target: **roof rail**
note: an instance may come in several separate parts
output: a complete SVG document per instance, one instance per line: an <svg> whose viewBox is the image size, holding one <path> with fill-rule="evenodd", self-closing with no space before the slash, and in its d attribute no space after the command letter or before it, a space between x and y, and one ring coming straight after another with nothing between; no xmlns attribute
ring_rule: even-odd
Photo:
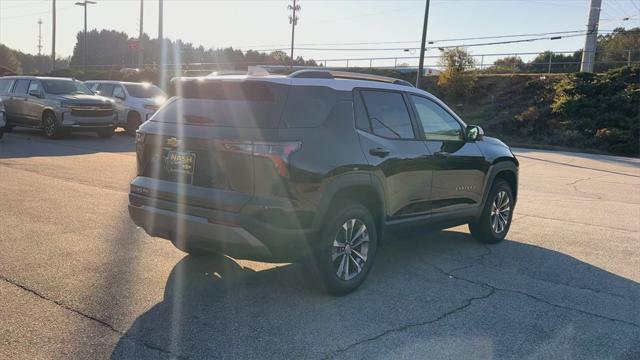
<svg viewBox="0 0 640 360"><path fill-rule="evenodd" d="M290 78L313 78L330 79L334 79L333 75L330 71L324 70L303 69L305 70L299 70L294 72L289 75Z"/></svg>
<svg viewBox="0 0 640 360"><path fill-rule="evenodd" d="M334 79L345 79L360 80L384 82L394 84L413 87L413 85L405 80L382 76L376 75L352 72L325 70L300 70L288 75L292 78L311 78Z"/></svg>

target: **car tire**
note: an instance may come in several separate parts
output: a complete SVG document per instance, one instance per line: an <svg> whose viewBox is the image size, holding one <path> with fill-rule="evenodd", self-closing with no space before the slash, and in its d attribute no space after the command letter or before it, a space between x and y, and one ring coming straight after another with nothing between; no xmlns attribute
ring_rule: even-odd
<svg viewBox="0 0 640 360"><path fill-rule="evenodd" d="M338 296L345 295L355 290L364 282L370 271L374 262L378 244L376 224L372 215L366 207L358 203L341 201L332 207L313 246L313 257L304 263L306 272L312 276L328 293Z"/></svg>
<svg viewBox="0 0 640 360"><path fill-rule="evenodd" d="M490 244L498 243L505 238L510 228L513 212L514 199L511 187L506 181L499 179L494 182L487 198L483 211L479 219L473 223L469 223L469 230L473 237L480 242Z"/></svg>
<svg viewBox="0 0 640 360"><path fill-rule="evenodd" d="M129 113L127 117L126 130L127 133L132 136L135 136L137 130L141 124L141 119L140 115L136 112L133 111Z"/></svg>
<svg viewBox="0 0 640 360"><path fill-rule="evenodd" d="M5 133L9 133L13 131L14 126L7 123L3 129L3 130Z"/></svg>
<svg viewBox="0 0 640 360"><path fill-rule="evenodd" d="M101 138L110 138L114 136L115 132L115 127L111 127L113 128L99 130L97 133L97 135Z"/></svg>
<svg viewBox="0 0 640 360"><path fill-rule="evenodd" d="M0 138L1 140L4 134L4 128L0 128Z"/></svg>
<svg viewBox="0 0 640 360"><path fill-rule="evenodd" d="M44 132L47 138L52 139L59 139L64 137L65 132L61 125L56 118L55 113L48 111L43 114L43 118L42 123Z"/></svg>

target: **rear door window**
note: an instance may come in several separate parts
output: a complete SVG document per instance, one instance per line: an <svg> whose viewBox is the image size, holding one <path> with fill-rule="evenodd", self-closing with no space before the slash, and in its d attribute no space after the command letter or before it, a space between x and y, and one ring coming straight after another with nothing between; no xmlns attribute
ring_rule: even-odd
<svg viewBox="0 0 640 360"><path fill-rule="evenodd" d="M25 79L20 79L18 80L17 80L13 88L13 89L12 93L18 95L28 94L27 93L30 81Z"/></svg>
<svg viewBox="0 0 640 360"><path fill-rule="evenodd" d="M279 123L287 96L288 85L274 83L263 81L234 81L216 80L194 81L187 80L175 83L172 92L176 96L168 103L164 105L154 117L154 121L209 126L260 128L276 128Z"/></svg>
<svg viewBox="0 0 640 360"><path fill-rule="evenodd" d="M373 133L383 137L395 139L415 139L415 135L407 106L401 93L386 91L371 91L367 90L360 92L362 97Z"/></svg>

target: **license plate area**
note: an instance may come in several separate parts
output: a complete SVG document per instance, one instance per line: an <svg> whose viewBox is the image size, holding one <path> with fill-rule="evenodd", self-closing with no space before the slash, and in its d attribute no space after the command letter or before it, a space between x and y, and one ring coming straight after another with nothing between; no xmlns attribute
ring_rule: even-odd
<svg viewBox="0 0 640 360"><path fill-rule="evenodd" d="M165 169L169 175L173 176L182 182L193 183L193 179L196 165L196 153L189 151L179 151L171 150L167 152L164 161Z"/></svg>

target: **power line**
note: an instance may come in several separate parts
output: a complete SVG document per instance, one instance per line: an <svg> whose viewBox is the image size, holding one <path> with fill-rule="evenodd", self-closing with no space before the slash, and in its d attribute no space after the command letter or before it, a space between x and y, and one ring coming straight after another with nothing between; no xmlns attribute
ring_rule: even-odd
<svg viewBox="0 0 640 360"><path fill-rule="evenodd" d="M7 17L3 17L0 19L4 20L8 20L21 18L33 16L38 15L46 15L50 14L50 11L39 11L39 12L24 14L13 16ZM59 11L63 10L67 10L72 8L75 6L66 6L68 7L63 7L56 9Z"/></svg>
<svg viewBox="0 0 640 360"><path fill-rule="evenodd" d="M477 40L483 40L509 38L532 36L559 35L566 34L583 34L587 32L584 30L570 30L566 31L545 32L539 33L517 34L473 37L457 38L427 40L431 44L441 42L443 42ZM311 46L354 45L376 45L399 44L405 44L418 43L421 41L419 40L405 41L388 41L366 42L351 42L329 43L303 43L298 45L305 46ZM259 51L267 51L274 47L286 46L289 44L270 44L266 45L252 45L233 47L237 49L249 49ZM613 30L600 30L600 33L604 33L613 32Z"/></svg>
<svg viewBox="0 0 640 360"><path fill-rule="evenodd" d="M542 37L525 39L505 41L489 42L483 43L463 44L443 46L433 46L430 48L437 48L441 49L462 47L462 48L483 46L507 44L529 42L548 40L556 40L573 37L584 36L585 32L578 34L562 36ZM396 51L415 50L419 50L419 47L383 48L312 48L298 47L297 50L320 51ZM281 48L279 49L272 49L260 50L263 51L275 51L284 50Z"/></svg>

